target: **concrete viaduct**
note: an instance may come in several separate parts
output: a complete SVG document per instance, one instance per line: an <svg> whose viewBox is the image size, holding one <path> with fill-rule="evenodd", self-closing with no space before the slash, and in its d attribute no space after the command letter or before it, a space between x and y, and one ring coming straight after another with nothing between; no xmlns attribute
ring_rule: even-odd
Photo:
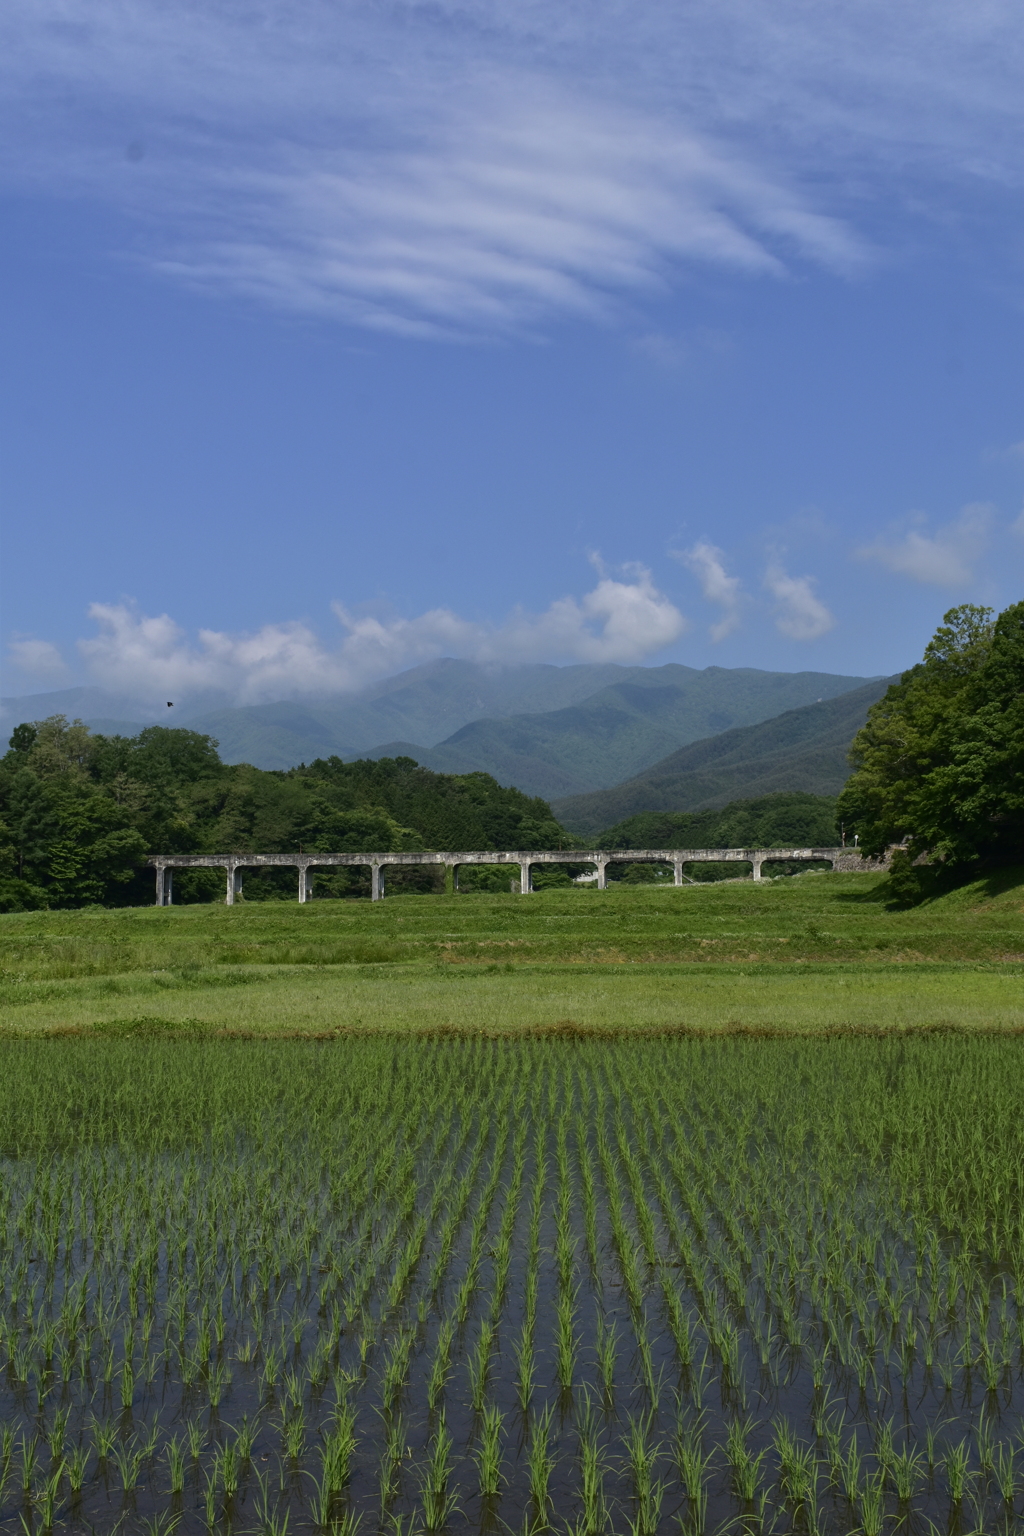
<svg viewBox="0 0 1024 1536"><path fill-rule="evenodd" d="M597 889L605 889L608 863L664 863L673 865L675 886L689 882L684 872L685 865L706 862L750 864L754 881L762 879L762 867L766 862L789 861L829 862L834 870L869 873L886 867L887 860L865 860L854 848L825 848L739 849L603 850L424 852L296 853L256 854L156 855L147 860L156 873L156 905L171 905L175 868L223 868L226 873L226 902L231 905L242 892L242 871L246 868L293 867L297 870L299 903L312 899L315 868L369 867L371 874L371 895L374 902L383 898L385 868L438 864L451 870L453 890L458 890L458 867L472 865L506 865L519 870L519 891L524 894L532 890L531 869L534 865L571 863L595 866Z"/></svg>

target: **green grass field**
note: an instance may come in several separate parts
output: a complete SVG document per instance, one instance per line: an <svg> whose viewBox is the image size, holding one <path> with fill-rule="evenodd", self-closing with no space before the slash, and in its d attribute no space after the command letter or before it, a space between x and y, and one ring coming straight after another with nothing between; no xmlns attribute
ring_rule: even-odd
<svg viewBox="0 0 1024 1536"><path fill-rule="evenodd" d="M829 1029L951 1026L1012 1029L1024 1026L1024 871L1017 868L904 912L888 911L880 877L820 874L762 883L542 891L528 895L395 896L376 906L364 901L282 902L17 914L0 917L0 1004L4 1032L24 1033L167 1025L262 1034L397 1030L514 1032L524 1030Z"/></svg>

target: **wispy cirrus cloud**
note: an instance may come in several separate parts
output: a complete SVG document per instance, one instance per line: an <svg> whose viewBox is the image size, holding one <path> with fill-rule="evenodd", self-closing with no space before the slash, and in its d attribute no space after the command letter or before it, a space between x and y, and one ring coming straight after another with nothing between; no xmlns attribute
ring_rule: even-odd
<svg viewBox="0 0 1024 1536"><path fill-rule="evenodd" d="M784 180L759 174L739 157L681 127L524 81L493 86L485 111L476 103L439 114L426 133L426 148L316 150L288 145L227 189L214 182L210 195L237 199L241 229L188 240L158 260L161 269L186 281L250 294L286 307L340 316L370 327L425 335L472 330L503 332L567 313L596 319L613 313L625 297L663 290L674 267L696 263L756 275L781 276L792 256L847 271L864 263L866 248L839 220L815 211Z"/></svg>
<svg viewBox="0 0 1024 1536"><path fill-rule="evenodd" d="M973 503L963 508L958 517L932 533L925 531L927 525L923 514L916 514L912 520L914 525L897 537L882 538L857 550L858 558L877 562L889 570L925 584L953 588L965 586L974 579L975 568L988 543L993 519L993 507L984 503Z"/></svg>
<svg viewBox="0 0 1024 1536"><path fill-rule="evenodd" d="M555 7L490 0L444 4L267 0L260 8L190 0L10 0L0 18L0 173L7 185L106 201L137 222L132 256L175 279L376 328L428 335L509 331L567 314L602 317L672 283L696 264L777 277L807 262L845 273L864 269L873 203L938 211L953 181L1009 191L1020 185L1022 25L1009 0L969 9L950 0L888 8L872 0L815 8L790 0L768 8L746 0L697 0L683 12L662 0L626 15L615 0Z"/></svg>
<svg viewBox="0 0 1024 1536"><path fill-rule="evenodd" d="M605 575L582 598L564 596L539 615L517 608L500 624L491 626L469 621L447 609L435 609L409 619L354 616L338 604L334 611L345 633L338 646L326 646L309 626L300 622L265 625L254 633L241 635L203 628L194 642L169 615L146 616L127 604L93 604L89 610L99 632L78 645L91 680L109 690L135 697L185 697L214 690L226 694L236 703L257 703L299 694L354 691L403 668L448 655L498 666L535 661L639 662L675 641L687 625L682 613L654 585L646 568L633 566L621 581Z"/></svg>

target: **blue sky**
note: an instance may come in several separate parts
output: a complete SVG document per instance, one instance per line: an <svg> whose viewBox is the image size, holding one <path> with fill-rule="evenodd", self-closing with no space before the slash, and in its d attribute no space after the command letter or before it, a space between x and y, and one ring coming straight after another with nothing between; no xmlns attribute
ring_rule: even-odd
<svg viewBox="0 0 1024 1536"><path fill-rule="evenodd" d="M563 4L192 4L177 0L10 0L0 21L3 367L2 434L4 692L17 694L90 681L142 699L221 688L239 703L351 687L445 653L492 662L601 660L887 673L915 661L946 607L969 600L1002 607L1024 594L1024 18L1011 4L822 3Z"/></svg>

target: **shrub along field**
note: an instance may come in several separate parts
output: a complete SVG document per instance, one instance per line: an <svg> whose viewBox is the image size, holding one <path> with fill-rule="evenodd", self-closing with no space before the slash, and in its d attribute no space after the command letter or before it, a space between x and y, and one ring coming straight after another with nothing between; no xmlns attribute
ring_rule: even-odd
<svg viewBox="0 0 1024 1536"><path fill-rule="evenodd" d="M906 911L889 910L884 879L875 876L808 874L789 879L674 888L621 884L610 890L552 888L527 895L393 896L378 904L340 900L241 903L237 905L15 913L0 917L0 1002L3 1032L64 1031L150 1019L248 1033L461 1029L499 1031L558 1026L609 1029L745 1026L775 1029L965 1023L1000 1027L1024 1024L1024 870L1007 870Z"/></svg>
<svg viewBox="0 0 1024 1536"><path fill-rule="evenodd" d="M0 1082L0 1359L0 1522L11 1532L431 1533L444 1530L604 1533L991 1531L1018 1529L1024 1473L1019 1440L1024 1330L1024 1076L1020 1038L936 1032L875 1038L425 1039L371 1034L331 1041L119 1038L7 1039Z"/></svg>

